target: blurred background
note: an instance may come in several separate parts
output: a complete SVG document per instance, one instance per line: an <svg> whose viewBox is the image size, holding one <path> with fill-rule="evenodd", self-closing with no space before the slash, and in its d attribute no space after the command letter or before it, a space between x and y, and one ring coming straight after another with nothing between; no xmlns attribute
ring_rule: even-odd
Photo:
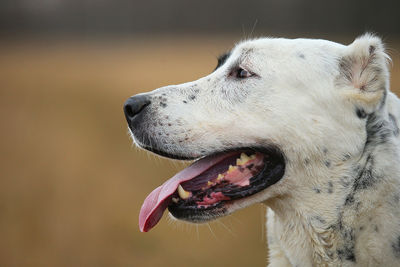
<svg viewBox="0 0 400 267"><path fill-rule="evenodd" d="M216 57L244 38L264 36L324 38L348 44L364 31L372 31L383 37L393 60L392 73L392 90L400 93L400 21L398 13L400 4L398 0L364 1L276 0L221 0L217 1L153 0L145 1L129 0L1 0L0 5L0 111L1 127L0 152L0 266L264 266L267 262L264 220L264 208L259 205L240 211L227 218L198 227L168 220L167 215L150 233L140 233L137 225L139 209L147 194L182 168L183 164L161 159L134 148L128 136L122 109L124 100L134 94L151 90L161 86L194 80L210 73L216 65Z"/></svg>

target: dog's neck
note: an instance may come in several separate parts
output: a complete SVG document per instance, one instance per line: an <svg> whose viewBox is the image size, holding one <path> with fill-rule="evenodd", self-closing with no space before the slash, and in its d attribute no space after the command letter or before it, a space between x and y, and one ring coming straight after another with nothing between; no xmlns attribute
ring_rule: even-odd
<svg viewBox="0 0 400 267"><path fill-rule="evenodd" d="M400 203L400 154L399 137L400 104L394 95L388 94L388 105L378 111L365 116L366 142L359 155L347 155L343 158L332 156L329 163L320 160L308 164L322 164L329 165L329 170L316 166L314 170L326 170L319 173L314 171L310 174L319 177L311 177L308 169L303 166L304 176L295 179L303 179L304 183L297 184L292 193L272 199L266 203L275 213L276 224L281 224L283 229L290 229L282 233L280 239L287 242L287 248L290 253L297 253L299 246L305 249L294 258L303 258L311 264L331 264L350 265L362 262L364 255L359 255L357 247L364 246L363 242L369 237L368 243L374 240L379 241L371 253L379 258L380 252L385 250L384 245L392 246L400 258L400 244L397 236L389 240L380 240L384 237L394 233L384 233L385 229L393 229L393 227L385 227L386 224L400 223L400 213L397 208ZM318 181L310 186L309 181ZM368 252L368 248L363 247L364 251ZM371 264L371 258L366 263Z"/></svg>

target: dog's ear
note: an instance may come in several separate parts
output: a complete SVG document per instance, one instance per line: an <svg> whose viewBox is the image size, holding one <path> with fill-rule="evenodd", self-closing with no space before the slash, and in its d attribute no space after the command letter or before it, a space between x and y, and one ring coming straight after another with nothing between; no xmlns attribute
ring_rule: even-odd
<svg viewBox="0 0 400 267"><path fill-rule="evenodd" d="M380 106L380 103L384 103L389 84L389 79L388 62L390 58L385 52L384 46L380 38L370 34L365 34L357 39L345 49L345 53L339 58L338 65L340 73L336 81L337 85L344 89L345 94L359 105L363 106L366 112L373 112L376 108Z"/></svg>

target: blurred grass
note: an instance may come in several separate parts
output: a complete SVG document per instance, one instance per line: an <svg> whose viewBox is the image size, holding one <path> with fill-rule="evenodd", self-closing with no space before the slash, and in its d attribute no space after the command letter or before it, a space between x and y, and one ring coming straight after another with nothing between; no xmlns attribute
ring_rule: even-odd
<svg viewBox="0 0 400 267"><path fill-rule="evenodd" d="M265 266L267 257L263 226L264 222L262 207L257 205L241 211L219 221L197 227L180 223L171 222L165 216L156 228L145 234L139 232L137 223L140 206L148 193L180 169L184 165L151 156L144 152L133 148L127 134L127 129L122 111L122 104L130 95L151 90L161 86L194 80L208 74L216 65L215 57L232 46L234 38L184 38L176 40L165 38L147 38L140 40L125 40L110 42L73 42L18 41L5 42L0 45L0 108L1 130L0 148L2 152L0 164L0 266ZM400 42L389 43L390 53L393 58L392 88L400 89Z"/></svg>

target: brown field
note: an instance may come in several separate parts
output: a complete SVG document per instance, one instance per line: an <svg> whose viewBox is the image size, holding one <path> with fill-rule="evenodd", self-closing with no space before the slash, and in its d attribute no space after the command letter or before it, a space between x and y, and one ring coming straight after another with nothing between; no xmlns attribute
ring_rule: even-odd
<svg viewBox="0 0 400 267"><path fill-rule="evenodd" d="M137 222L140 206L148 193L184 166L151 156L134 148L129 140L121 105L128 96L169 84L175 84L199 78L210 72L216 65L215 57L233 44L234 38L185 38L178 41L162 38L144 38L139 41L129 40L109 42L36 41L22 42L10 41L0 45L0 116L1 120L0 239L0 266L264 266L267 260L263 221L264 214L261 206L257 205L238 212L228 218L199 227L173 222L164 217L157 227L148 233L139 233ZM400 42L389 43L390 53L393 58L392 79L392 88L400 89Z"/></svg>

